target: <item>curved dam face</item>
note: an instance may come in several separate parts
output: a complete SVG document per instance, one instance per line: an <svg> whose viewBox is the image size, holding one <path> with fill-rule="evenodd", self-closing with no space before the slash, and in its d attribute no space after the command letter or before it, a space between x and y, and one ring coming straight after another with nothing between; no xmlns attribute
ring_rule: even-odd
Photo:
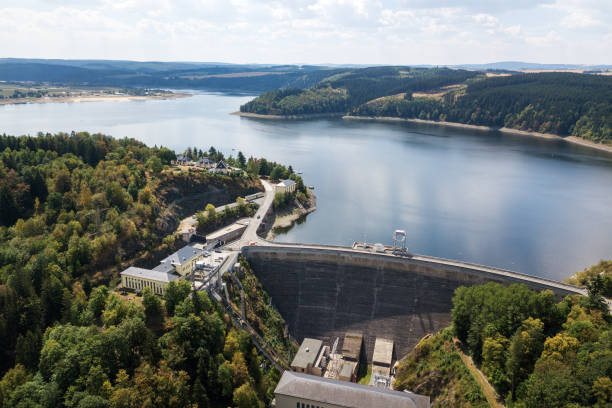
<svg viewBox="0 0 612 408"><path fill-rule="evenodd" d="M280 245L249 247L243 248L243 252L261 283L288 324L290 333L299 341L306 337L318 338L332 344L336 337L342 339L347 331L363 332L368 359L371 360L376 336L395 341L395 353L400 358L409 352L423 336L450 325L451 321L450 313L454 291L458 286L482 284L492 281L503 283L524 283L536 290L551 289L559 296L580 292L578 288L536 278L527 279L522 275L478 266L417 256L411 257L400 257L356 251L349 248L330 248Z"/></svg>

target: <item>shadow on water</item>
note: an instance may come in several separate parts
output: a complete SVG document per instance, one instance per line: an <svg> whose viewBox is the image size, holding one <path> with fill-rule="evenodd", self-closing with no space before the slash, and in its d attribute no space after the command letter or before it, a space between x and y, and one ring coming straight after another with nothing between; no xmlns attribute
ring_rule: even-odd
<svg viewBox="0 0 612 408"><path fill-rule="evenodd" d="M292 221L291 226L274 228L273 232L276 236L283 235L287 234L290 231L297 225L301 225L301 224L305 223L306 220L309 213L308 213L300 215L293 223Z"/></svg>

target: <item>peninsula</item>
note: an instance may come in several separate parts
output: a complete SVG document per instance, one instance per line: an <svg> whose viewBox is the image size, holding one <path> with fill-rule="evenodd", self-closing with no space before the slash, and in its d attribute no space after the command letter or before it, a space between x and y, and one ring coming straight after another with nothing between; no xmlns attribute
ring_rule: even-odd
<svg viewBox="0 0 612 408"><path fill-rule="evenodd" d="M612 80L611 76L561 72L523 73L519 72L490 72L443 68L374 67L348 70L333 74L307 89L281 89L267 92L241 106L240 114L259 118L298 119L316 118L321 115L342 116L346 119L401 120L506 132L520 135L560 139L610 152L612 151Z"/></svg>
<svg viewBox="0 0 612 408"><path fill-rule="evenodd" d="M55 86L44 84L20 83L22 82L8 83L0 83L0 105L32 103L85 102L92 102L111 101L115 102L158 99L170 99L188 97L192 95L186 93L155 89L127 88L102 88L63 86L59 85Z"/></svg>

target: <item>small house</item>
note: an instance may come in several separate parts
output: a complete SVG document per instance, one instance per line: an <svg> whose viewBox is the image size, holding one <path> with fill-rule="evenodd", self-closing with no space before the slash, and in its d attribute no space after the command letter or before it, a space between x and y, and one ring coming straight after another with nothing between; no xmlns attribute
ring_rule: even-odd
<svg viewBox="0 0 612 408"><path fill-rule="evenodd" d="M275 192L278 193L289 193L294 192L296 188L296 182L292 180L288 179L282 181L275 185Z"/></svg>
<svg viewBox="0 0 612 408"><path fill-rule="evenodd" d="M228 174L232 171L229 165L223 161L220 161L214 165L210 170L211 173L222 174Z"/></svg>

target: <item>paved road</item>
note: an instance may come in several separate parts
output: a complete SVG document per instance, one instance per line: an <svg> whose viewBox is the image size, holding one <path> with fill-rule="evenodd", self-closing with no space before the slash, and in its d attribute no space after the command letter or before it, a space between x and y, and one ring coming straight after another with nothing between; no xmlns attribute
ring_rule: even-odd
<svg viewBox="0 0 612 408"><path fill-rule="evenodd" d="M256 213L251 219L241 238L234 242L227 245L226 248L235 250L239 250L243 247L248 246L251 242L255 242L258 246L264 242L256 233L272 205L274 197L274 188L272 184L265 180L261 180L265 190L263 200Z"/></svg>

